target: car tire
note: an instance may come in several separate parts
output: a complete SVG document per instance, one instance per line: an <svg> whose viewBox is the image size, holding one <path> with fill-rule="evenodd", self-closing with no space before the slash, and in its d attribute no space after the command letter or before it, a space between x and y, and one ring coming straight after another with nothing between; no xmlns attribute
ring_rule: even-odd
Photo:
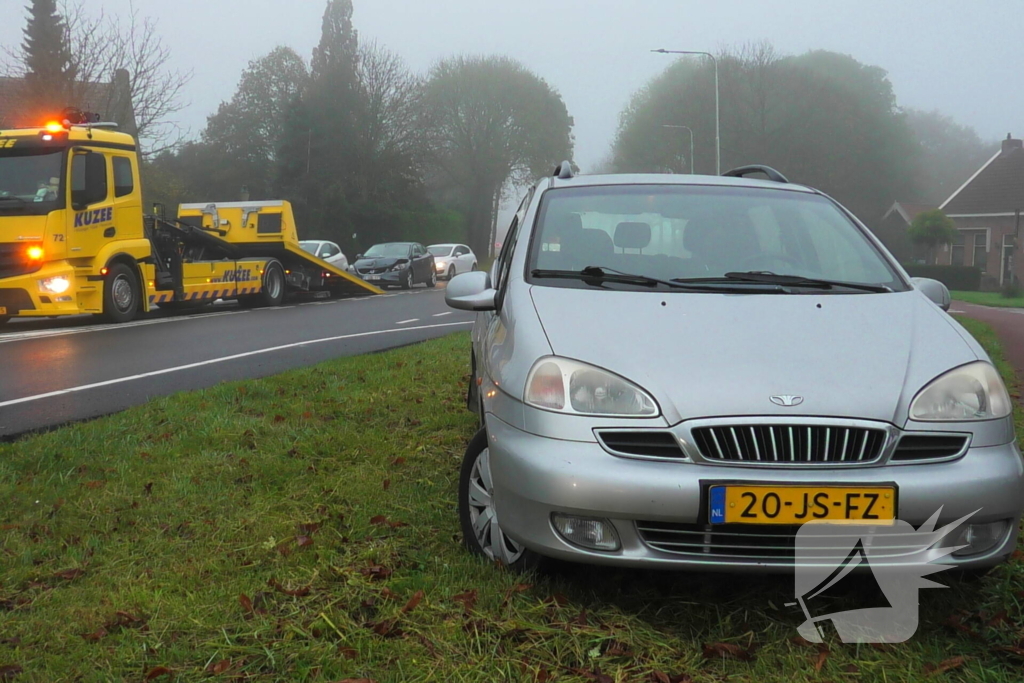
<svg viewBox="0 0 1024 683"><path fill-rule="evenodd" d="M407 290L411 289L413 287L414 283L412 268L410 266L406 271L401 281L401 288Z"/></svg>
<svg viewBox="0 0 1024 683"><path fill-rule="evenodd" d="M427 288L435 288L437 283L436 269L432 269L426 284Z"/></svg>
<svg viewBox="0 0 1024 683"><path fill-rule="evenodd" d="M104 282L103 307L102 317L108 322L115 323L122 323L131 321L137 316L140 306L140 289L138 277L134 268L124 263L117 263L110 267Z"/></svg>
<svg viewBox="0 0 1024 683"><path fill-rule="evenodd" d="M451 267L450 265L447 275L447 280L450 281L454 278L456 274L456 270L453 264Z"/></svg>
<svg viewBox="0 0 1024 683"><path fill-rule="evenodd" d="M506 536L501 530L493 505L493 491L490 467L490 456L486 431L481 428L470 442L465 453L460 473L459 496L459 517L464 542L469 551L517 571L539 570L545 562L546 558L522 546Z"/></svg>
<svg viewBox="0 0 1024 683"><path fill-rule="evenodd" d="M478 267L478 263L474 262L470 270L472 271L476 271Z"/></svg>

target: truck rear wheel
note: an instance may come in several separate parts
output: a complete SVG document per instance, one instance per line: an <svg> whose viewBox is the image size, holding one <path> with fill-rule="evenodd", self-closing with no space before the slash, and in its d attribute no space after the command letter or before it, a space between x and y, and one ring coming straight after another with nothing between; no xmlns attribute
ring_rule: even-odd
<svg viewBox="0 0 1024 683"><path fill-rule="evenodd" d="M124 263L118 263L111 266L104 283L103 316L108 322L121 323L133 320L138 313L140 301L139 289L139 281L134 269Z"/></svg>
<svg viewBox="0 0 1024 683"><path fill-rule="evenodd" d="M262 291L258 296L260 304L269 307L278 306L284 301L285 287L285 274L282 265L276 261L269 262L264 271L262 283Z"/></svg>

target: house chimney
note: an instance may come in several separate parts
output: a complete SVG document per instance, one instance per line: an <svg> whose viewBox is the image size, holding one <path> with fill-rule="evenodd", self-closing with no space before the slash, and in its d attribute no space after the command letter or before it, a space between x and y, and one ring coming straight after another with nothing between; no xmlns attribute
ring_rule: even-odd
<svg viewBox="0 0 1024 683"><path fill-rule="evenodd" d="M1011 151L1024 149L1024 140L1017 139L1013 139L1011 134L1008 134L1006 139L1002 143L1002 153L1005 154L1010 153Z"/></svg>

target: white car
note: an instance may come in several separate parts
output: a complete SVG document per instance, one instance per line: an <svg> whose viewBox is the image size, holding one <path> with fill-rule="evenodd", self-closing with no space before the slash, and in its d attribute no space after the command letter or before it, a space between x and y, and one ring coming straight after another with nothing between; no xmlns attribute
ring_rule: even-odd
<svg viewBox="0 0 1024 683"><path fill-rule="evenodd" d="M461 244L437 244L428 246L428 250L435 258L435 266L438 277L449 280L456 275L476 270L478 262L476 256L468 246Z"/></svg>
<svg viewBox="0 0 1024 683"><path fill-rule="evenodd" d="M299 243L301 248L305 251L322 260L333 265L342 270L348 270L349 264L347 257L343 253L339 246L334 242L318 240L306 240Z"/></svg>

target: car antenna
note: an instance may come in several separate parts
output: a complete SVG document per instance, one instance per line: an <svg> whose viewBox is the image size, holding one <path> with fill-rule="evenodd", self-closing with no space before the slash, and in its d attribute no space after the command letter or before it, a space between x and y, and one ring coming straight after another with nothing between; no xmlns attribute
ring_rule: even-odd
<svg viewBox="0 0 1024 683"><path fill-rule="evenodd" d="M554 176L560 179L570 179L574 177L572 165L569 161L564 161L557 166L554 172Z"/></svg>

